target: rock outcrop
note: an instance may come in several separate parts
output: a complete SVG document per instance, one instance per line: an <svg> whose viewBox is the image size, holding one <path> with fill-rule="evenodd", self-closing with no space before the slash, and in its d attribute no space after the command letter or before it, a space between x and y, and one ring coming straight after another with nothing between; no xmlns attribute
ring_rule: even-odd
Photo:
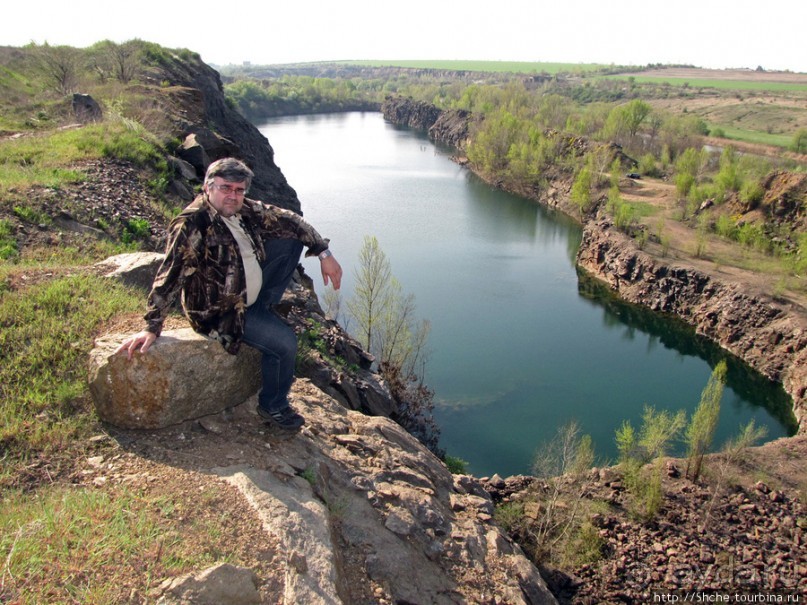
<svg viewBox="0 0 807 605"><path fill-rule="evenodd" d="M165 116L172 124L173 134L183 141L181 148L183 159L196 169L197 177L201 178L208 163L228 155L234 155L244 160L256 174L250 189L250 197L274 203L282 207L301 212L301 206L296 194L274 161L274 152L269 142L254 125L226 103L220 74L196 56L165 59L150 77L163 94L166 107Z"/></svg>
<svg viewBox="0 0 807 605"><path fill-rule="evenodd" d="M381 110L384 118L396 124L404 125L419 130L427 131L430 138L436 142L462 150L467 146L469 131L472 122L476 119L470 112L463 110L456 110L444 111L429 103L398 96L388 96L382 105Z"/></svg>
<svg viewBox="0 0 807 605"><path fill-rule="evenodd" d="M159 431L112 431L124 448L159 463L180 464L187 470L215 475L238 488L258 516L268 540L279 542L281 594L272 594L272 602L317 604L470 603L547 604L556 603L535 567L493 521L493 503L477 479L464 475L453 476L441 461L393 421L348 410L304 378L295 382L290 395L291 404L306 417L306 424L300 432L289 433L263 425L255 413L256 398L221 413ZM166 583L166 604L179 585L200 586L195 580Z"/></svg>

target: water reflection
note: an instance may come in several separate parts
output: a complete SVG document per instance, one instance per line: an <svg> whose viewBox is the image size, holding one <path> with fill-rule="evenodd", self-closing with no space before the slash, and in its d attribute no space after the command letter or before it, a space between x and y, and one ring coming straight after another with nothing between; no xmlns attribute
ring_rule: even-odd
<svg viewBox="0 0 807 605"><path fill-rule="evenodd" d="M740 397L733 403L738 406L740 399L753 407L763 408L785 427L789 435L795 434L798 427L792 408L792 400L782 387L750 368L740 359L706 338L697 334L692 326L675 317L658 313L641 306L629 303L619 298L603 283L582 270L578 270L578 292L582 298L603 309L603 325L608 329L621 330L626 339L633 340L640 335L648 335L648 351L660 344L666 349L674 351L683 356L697 357L707 362L712 369L722 360L726 361L727 367L726 386Z"/></svg>

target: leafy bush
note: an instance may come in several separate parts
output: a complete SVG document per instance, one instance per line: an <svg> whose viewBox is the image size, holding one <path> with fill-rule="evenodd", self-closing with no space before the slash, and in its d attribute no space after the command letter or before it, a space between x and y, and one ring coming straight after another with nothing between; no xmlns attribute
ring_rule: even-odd
<svg viewBox="0 0 807 605"><path fill-rule="evenodd" d="M657 177L661 176L661 172L657 165L655 156L651 153L646 153L640 159L638 169L640 173L650 177Z"/></svg>
<svg viewBox="0 0 807 605"><path fill-rule="evenodd" d="M735 222L729 215L722 214L717 217L715 228L716 232L722 237L733 240L737 239L738 228Z"/></svg>
<svg viewBox="0 0 807 605"><path fill-rule="evenodd" d="M138 240L145 240L150 234L150 225L146 219L138 218L128 219L121 237L122 242L128 244Z"/></svg>
<svg viewBox="0 0 807 605"><path fill-rule="evenodd" d="M464 459L457 457L449 455L445 455L444 462L449 470L452 474L467 474L467 469L468 463Z"/></svg>
<svg viewBox="0 0 807 605"><path fill-rule="evenodd" d="M686 416L684 411L673 414L665 410L658 412L651 406L645 406L642 426L638 434L629 421L625 421L616 433L616 440L626 485L636 497L634 504L633 513L641 519L648 520L655 516L661 503L661 462L670 444L676 439L686 422ZM649 462L656 462L648 473L642 469Z"/></svg>

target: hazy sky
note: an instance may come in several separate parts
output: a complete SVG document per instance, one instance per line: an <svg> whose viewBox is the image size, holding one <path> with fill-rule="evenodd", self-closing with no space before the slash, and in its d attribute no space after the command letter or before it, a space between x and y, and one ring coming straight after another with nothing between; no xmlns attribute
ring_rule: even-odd
<svg viewBox="0 0 807 605"><path fill-rule="evenodd" d="M32 41L85 47L105 38L119 42L139 38L173 48L188 48L199 53L206 62L220 65L248 61L259 64L351 59L458 59L609 63L635 65L651 63L683 63L716 68L747 67L807 72L807 0L549 0L405 0L398 2L375 0L289 0L253 2L145 0L124 3L115 0L29 1L5 3L0 21L0 45L22 46Z"/></svg>

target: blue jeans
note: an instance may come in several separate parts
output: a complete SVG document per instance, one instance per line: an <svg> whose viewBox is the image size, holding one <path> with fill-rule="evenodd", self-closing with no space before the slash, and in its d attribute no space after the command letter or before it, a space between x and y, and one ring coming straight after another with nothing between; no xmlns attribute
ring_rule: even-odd
<svg viewBox="0 0 807 605"><path fill-rule="evenodd" d="M262 387L258 397L260 407L271 412L281 410L289 405L287 396L293 382L297 347L297 339L294 331L271 307L279 302L298 264L304 246L300 241L288 239L275 239L265 242L266 262L262 267L263 279L262 287L258 299L246 310L243 342L261 352Z"/></svg>

